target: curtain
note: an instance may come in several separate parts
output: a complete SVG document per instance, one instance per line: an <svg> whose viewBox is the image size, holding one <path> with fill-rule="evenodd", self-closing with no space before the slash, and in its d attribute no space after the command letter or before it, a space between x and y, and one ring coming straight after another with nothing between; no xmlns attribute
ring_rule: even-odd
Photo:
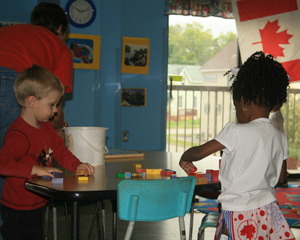
<svg viewBox="0 0 300 240"><path fill-rule="evenodd" d="M166 15L187 15L203 17L207 17L212 16L232 19L234 18L232 10L231 0L166 0L165 16Z"/></svg>

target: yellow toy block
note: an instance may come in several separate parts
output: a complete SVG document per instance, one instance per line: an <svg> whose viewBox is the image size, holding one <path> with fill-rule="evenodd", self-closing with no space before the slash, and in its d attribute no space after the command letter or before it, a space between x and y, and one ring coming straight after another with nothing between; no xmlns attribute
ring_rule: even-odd
<svg viewBox="0 0 300 240"><path fill-rule="evenodd" d="M161 174L162 169L146 169L146 176L155 174L158 175L156 174Z"/></svg>
<svg viewBox="0 0 300 240"><path fill-rule="evenodd" d="M141 169L142 165L141 167L141 164L135 163L134 162L133 167L136 171L136 169Z"/></svg>
<svg viewBox="0 0 300 240"><path fill-rule="evenodd" d="M79 176L78 179L79 182L87 182L88 181L88 177L86 176Z"/></svg>

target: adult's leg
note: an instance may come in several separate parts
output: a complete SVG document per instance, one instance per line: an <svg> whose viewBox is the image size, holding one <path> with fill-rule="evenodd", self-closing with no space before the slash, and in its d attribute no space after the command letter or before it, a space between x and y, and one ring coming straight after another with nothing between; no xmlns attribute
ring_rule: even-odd
<svg viewBox="0 0 300 240"><path fill-rule="evenodd" d="M12 123L20 114L20 108L16 100L15 95L13 90L13 86L16 76L17 78L18 73L12 69L5 68L0 66L0 150L3 145L3 140L7 129ZM3 187L5 182L5 177L0 175L0 197L1 199ZM2 224L1 214L0 217L0 228ZM2 237L0 233L0 240L2 240Z"/></svg>

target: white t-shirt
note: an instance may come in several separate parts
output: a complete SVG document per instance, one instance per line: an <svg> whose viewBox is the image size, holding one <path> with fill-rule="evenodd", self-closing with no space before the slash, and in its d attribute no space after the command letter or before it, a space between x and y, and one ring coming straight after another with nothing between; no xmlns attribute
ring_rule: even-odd
<svg viewBox="0 0 300 240"><path fill-rule="evenodd" d="M259 118L249 123L241 124L231 123L227 123L223 130L214 138L224 146L219 175L219 179L221 183L221 193L217 199L222 205L223 209L229 211L246 211L260 207L270 203L276 200L275 191L274 187L277 183L279 178L283 162L288 156L288 143L285 135L273 126L270 120L266 118Z"/></svg>
<svg viewBox="0 0 300 240"><path fill-rule="evenodd" d="M283 126L284 122L284 119L282 114L280 110L276 111L270 114L269 118L274 126L281 131L284 132Z"/></svg>

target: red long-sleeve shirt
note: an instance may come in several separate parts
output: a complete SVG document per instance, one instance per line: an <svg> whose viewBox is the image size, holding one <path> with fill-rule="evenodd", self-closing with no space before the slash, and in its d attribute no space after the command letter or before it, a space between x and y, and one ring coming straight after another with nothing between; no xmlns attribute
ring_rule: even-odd
<svg viewBox="0 0 300 240"><path fill-rule="evenodd" d="M46 123L40 123L42 128L38 129L33 127L27 123L19 116L8 129L4 139L4 145L0 152L0 174L6 176L7 176L2 194L1 203L8 207L19 210L32 210L41 207L46 203L47 200L25 189L25 180L32 177L31 173L33 165L42 166L42 163L47 166L52 167L53 157L59 165L71 171L75 172L78 166L81 162L67 149L62 138L59 137L49 121Z"/></svg>
<svg viewBox="0 0 300 240"><path fill-rule="evenodd" d="M73 60L71 51L65 43L56 35L44 27L27 24L17 24L15 25L2 27L0 30L0 66L12 69L19 73L23 70L30 67L34 64L36 64L47 69L57 76L66 88L66 93L71 92L72 90L73 76Z"/></svg>

